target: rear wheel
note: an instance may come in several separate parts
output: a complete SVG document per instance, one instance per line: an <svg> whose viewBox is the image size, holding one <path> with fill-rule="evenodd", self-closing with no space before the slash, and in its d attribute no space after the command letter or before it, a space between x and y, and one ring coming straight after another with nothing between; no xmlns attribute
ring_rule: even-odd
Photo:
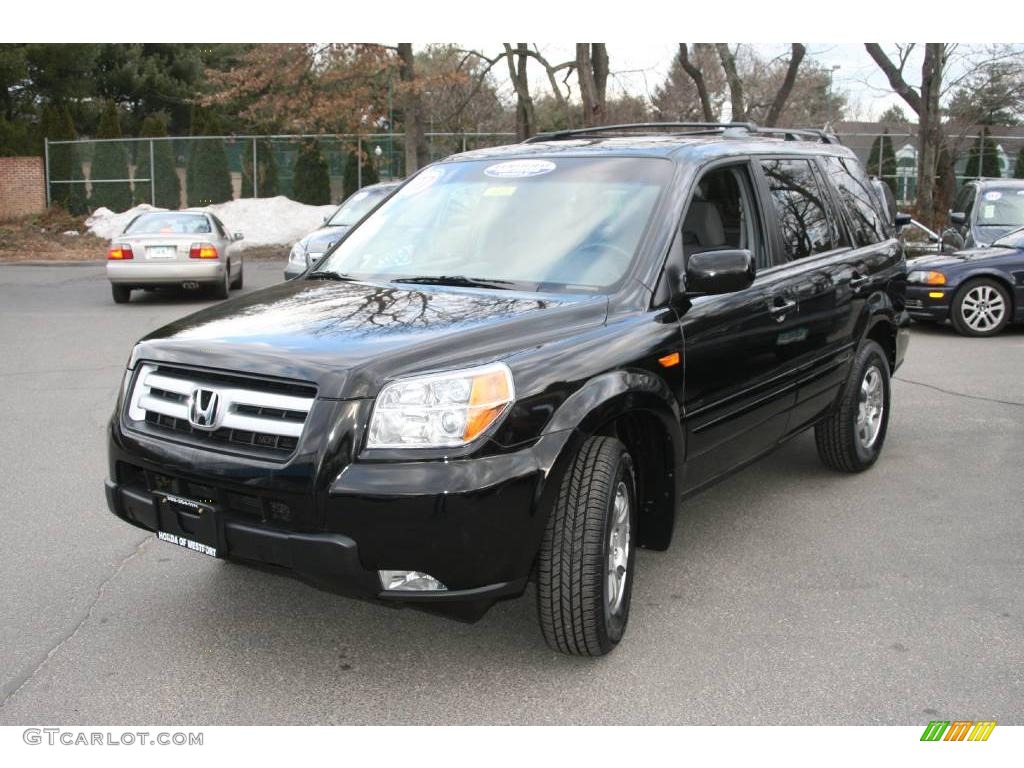
<svg viewBox="0 0 1024 768"><path fill-rule="evenodd" d="M119 304L127 303L130 301L131 289L127 286L112 284L111 286L113 301Z"/></svg>
<svg viewBox="0 0 1024 768"><path fill-rule="evenodd" d="M243 272L244 264L240 263L238 267L237 274L232 282L230 287L235 290L242 289L243 285Z"/></svg>
<svg viewBox="0 0 1024 768"><path fill-rule="evenodd" d="M213 296L217 299L227 299L230 291L229 276L229 272L226 267L221 277L214 286L213 291Z"/></svg>
<svg viewBox="0 0 1024 768"><path fill-rule="evenodd" d="M888 360L882 348L875 341L867 341L857 356L838 406L828 418L816 425L815 436L819 456L825 465L838 471L859 472L869 468L877 459L884 443L890 412L890 372Z"/></svg>
<svg viewBox="0 0 1024 768"><path fill-rule="evenodd" d="M983 278L970 281L959 290L954 300L951 314L954 327L962 335L979 337L992 336L1002 331L1008 321L1010 314L1011 300L1008 292L1003 285L991 279Z"/></svg>
<svg viewBox="0 0 1024 768"><path fill-rule="evenodd" d="M550 647L566 654L589 656L601 656L613 650L623 636L629 615L635 555L637 500L635 479L632 460L624 445L613 437L592 437L585 442L565 477L547 523L538 562L538 610L542 632Z"/></svg>

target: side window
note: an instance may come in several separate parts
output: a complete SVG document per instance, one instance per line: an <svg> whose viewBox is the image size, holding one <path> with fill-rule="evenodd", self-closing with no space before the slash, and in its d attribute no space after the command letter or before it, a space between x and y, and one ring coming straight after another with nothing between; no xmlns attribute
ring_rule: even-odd
<svg viewBox="0 0 1024 768"><path fill-rule="evenodd" d="M968 223L971 219L973 209L977 191L975 186L969 185L964 187L961 193L963 198L961 206L956 209L965 213Z"/></svg>
<svg viewBox="0 0 1024 768"><path fill-rule="evenodd" d="M872 245L886 239L885 228L875 202L875 195L870 187L870 183L862 173L855 172L861 170L847 159L829 156L824 158L828 173L837 192L840 203L846 214L850 225L854 245L860 247Z"/></svg>
<svg viewBox="0 0 1024 768"><path fill-rule="evenodd" d="M779 222L780 230L787 257L790 261L829 251L840 246L841 242L836 222L829 216L827 200L807 159L779 159L762 161L762 165Z"/></svg>
<svg viewBox="0 0 1024 768"><path fill-rule="evenodd" d="M767 252L763 245L763 239L748 167L745 163L712 169L703 174L698 181L682 224L681 233L684 259L695 253L718 250L742 249L751 251L758 266L766 266Z"/></svg>

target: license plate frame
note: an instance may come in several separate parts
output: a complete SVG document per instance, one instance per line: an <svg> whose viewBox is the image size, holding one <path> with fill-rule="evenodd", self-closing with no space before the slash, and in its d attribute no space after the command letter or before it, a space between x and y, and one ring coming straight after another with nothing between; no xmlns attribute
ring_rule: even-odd
<svg viewBox="0 0 1024 768"><path fill-rule="evenodd" d="M147 259L161 260L174 259L177 255L177 247L164 245L162 246L148 246L146 249L146 255Z"/></svg>
<svg viewBox="0 0 1024 768"><path fill-rule="evenodd" d="M157 538L163 541L213 558L223 558L225 550L222 521L219 508L215 504L167 493L155 493L158 516Z"/></svg>

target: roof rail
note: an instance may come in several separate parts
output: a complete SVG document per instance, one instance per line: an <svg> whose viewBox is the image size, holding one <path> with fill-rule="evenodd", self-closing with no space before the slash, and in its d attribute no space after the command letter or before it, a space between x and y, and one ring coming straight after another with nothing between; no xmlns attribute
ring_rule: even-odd
<svg viewBox="0 0 1024 768"><path fill-rule="evenodd" d="M728 129L737 129L751 134L772 135L791 141L810 139L824 143L839 143L837 136L823 130L815 129L798 129L761 127L752 122L663 122L622 124L598 126L576 129L567 129L537 134L522 143L532 143L544 141L553 141L604 134L617 134L626 135L639 131L675 131L674 135L697 135L705 133L722 132Z"/></svg>

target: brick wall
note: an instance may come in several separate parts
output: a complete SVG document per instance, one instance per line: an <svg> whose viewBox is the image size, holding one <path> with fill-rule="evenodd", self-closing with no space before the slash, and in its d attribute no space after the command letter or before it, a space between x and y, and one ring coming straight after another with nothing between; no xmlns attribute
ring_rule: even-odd
<svg viewBox="0 0 1024 768"><path fill-rule="evenodd" d="M43 158L39 157L0 157L0 221L43 212L45 208L45 187Z"/></svg>

